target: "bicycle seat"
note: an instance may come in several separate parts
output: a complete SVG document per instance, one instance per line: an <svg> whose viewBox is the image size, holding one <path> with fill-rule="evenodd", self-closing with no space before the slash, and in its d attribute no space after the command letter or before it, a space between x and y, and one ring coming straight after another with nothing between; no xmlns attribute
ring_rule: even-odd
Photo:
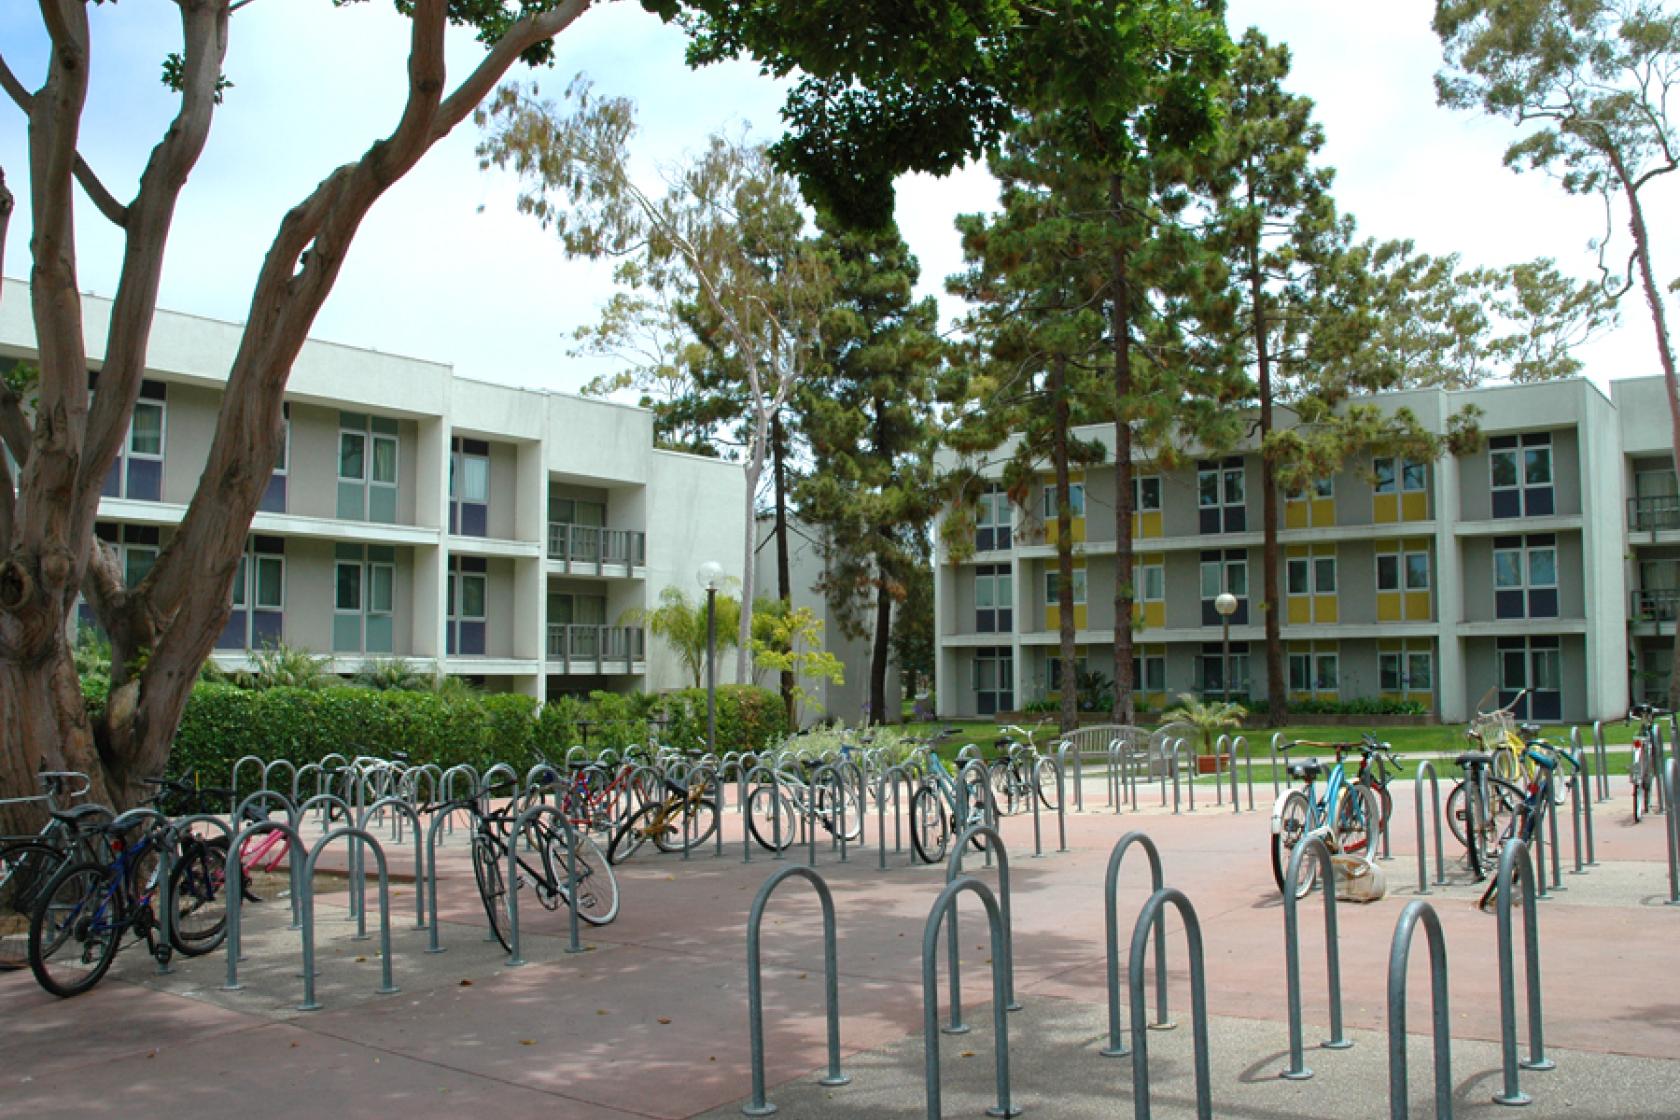
<svg viewBox="0 0 1680 1120"><path fill-rule="evenodd" d="M109 808L96 804L84 804L63 810L53 810L50 815L56 820L74 827L78 827L90 817L99 817L110 818L114 815Z"/></svg>
<svg viewBox="0 0 1680 1120"><path fill-rule="evenodd" d="M688 793L688 788L686 784L678 782L668 777L664 779L664 784L668 792L678 797L686 797Z"/></svg>
<svg viewBox="0 0 1680 1120"><path fill-rule="evenodd" d="M1461 767L1472 765L1490 765L1492 757L1490 753L1481 751L1466 751L1458 755L1455 760L1456 764Z"/></svg>
<svg viewBox="0 0 1680 1120"><path fill-rule="evenodd" d="M1526 737L1534 737L1539 735L1541 730L1541 725L1533 722L1523 722L1518 725L1518 729L1521 734Z"/></svg>
<svg viewBox="0 0 1680 1120"><path fill-rule="evenodd" d="M1293 778L1299 780L1315 780L1323 774L1323 763L1315 757L1289 762L1287 768L1289 775Z"/></svg>

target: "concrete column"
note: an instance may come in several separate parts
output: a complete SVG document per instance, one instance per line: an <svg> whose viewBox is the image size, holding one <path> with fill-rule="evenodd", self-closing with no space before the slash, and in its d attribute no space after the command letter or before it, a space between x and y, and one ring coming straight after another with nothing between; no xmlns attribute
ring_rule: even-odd
<svg viewBox="0 0 1680 1120"><path fill-rule="evenodd" d="M1623 532L1624 489L1627 467L1620 445L1618 423L1614 408L1591 386L1584 382L1576 386L1582 397L1578 426L1580 485L1582 512L1582 572L1586 629L1584 690L1579 711L1588 719L1614 719L1626 712L1629 703L1627 609L1629 594ZM1566 707L1574 688L1565 680ZM1569 573L1559 572L1560 579L1569 579Z"/></svg>
<svg viewBox="0 0 1680 1120"><path fill-rule="evenodd" d="M1458 630L1463 614L1461 563L1461 544L1452 531L1458 520L1460 483L1458 460L1448 454L1437 461L1434 472L1435 569L1434 573L1437 646L1435 670L1440 719L1449 723L1465 722L1469 717L1463 645Z"/></svg>
<svg viewBox="0 0 1680 1120"><path fill-rule="evenodd" d="M413 651L417 657L443 659L446 648L447 549L441 544L415 547L413 559L413 588L411 608L413 620ZM444 392L445 415L418 417L415 508L417 525L439 530L441 543L447 523L449 456L448 451L450 429L447 412L451 385L446 384Z"/></svg>

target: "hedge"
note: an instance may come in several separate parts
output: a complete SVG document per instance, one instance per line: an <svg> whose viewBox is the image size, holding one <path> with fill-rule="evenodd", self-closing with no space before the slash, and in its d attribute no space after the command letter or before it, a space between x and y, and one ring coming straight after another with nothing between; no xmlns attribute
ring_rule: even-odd
<svg viewBox="0 0 1680 1120"><path fill-rule="evenodd" d="M212 779L228 774L235 760L248 754L302 765L336 753L352 758L359 754L389 757L396 750L406 751L413 764L434 763L445 768L463 763L482 769L500 760L522 770L535 759L534 748L557 761L587 736L590 752L654 740L671 747L694 748L705 744L706 692L692 689L659 695L595 692L588 701L559 697L538 710L532 698L512 693L450 698L433 693L344 686L315 690L288 688L250 690L226 683L199 682L190 697L175 738L169 770L180 774L193 767ZM760 748L786 734L783 706L775 693L755 686L728 686L717 689L718 749ZM83 685L90 708L102 706L105 692L91 679Z"/></svg>

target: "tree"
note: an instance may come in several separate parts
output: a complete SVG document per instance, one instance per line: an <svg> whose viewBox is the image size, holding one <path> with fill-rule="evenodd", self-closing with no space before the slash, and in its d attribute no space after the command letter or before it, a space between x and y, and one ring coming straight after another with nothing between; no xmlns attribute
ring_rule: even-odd
<svg viewBox="0 0 1680 1120"><path fill-rule="evenodd" d="M715 135L690 165L664 172L664 192L656 198L631 178L628 142L634 133L634 105L626 98L594 98L589 81L579 76L565 91L570 111L518 86L504 87L476 119L485 133L478 149L482 165L513 169L525 184L516 205L559 236L568 253L585 257L624 256L640 261L639 283L690 308L717 360L737 375L733 385L744 408L745 524L737 680L750 678L757 495L766 462L778 450L779 418L797 386L811 371L818 318L827 300L828 278L822 261L804 238L804 220L795 183L772 166L767 148Z"/></svg>
<svg viewBox="0 0 1680 1120"><path fill-rule="evenodd" d="M704 600L693 601L680 587L668 586L659 593L659 606L649 612L638 609L626 613L631 624L645 624L651 632L665 641L678 656L694 687L702 687L708 644L708 610ZM740 609L739 599L718 593L715 598L715 648L720 652L735 646Z"/></svg>
<svg viewBox="0 0 1680 1120"><path fill-rule="evenodd" d="M924 558L926 529L936 509L933 481L933 377L945 347L937 336L938 310L933 299L914 300L912 293L920 269L895 227L879 232L825 229L818 245L834 278L833 302L821 328L821 365L795 397L812 455L810 469L795 491L802 520L822 530L821 547L826 569L819 585L845 636L872 639L868 700L871 723L891 722L885 699L895 604L902 610Z"/></svg>
<svg viewBox="0 0 1680 1120"><path fill-rule="evenodd" d="M838 657L824 648L822 639L824 624L812 611L805 607L795 608L784 600L761 599L754 613L754 658L760 668L794 679L794 700L796 705L810 699L811 694L799 681L827 681L838 685L844 683L844 667Z"/></svg>
<svg viewBox="0 0 1680 1120"><path fill-rule="evenodd" d="M1553 172L1567 193L1602 198L1608 223L1618 207L1623 211L1633 245L1624 264L1613 267L1607 261L1609 237L1598 247L1606 290L1619 297L1637 284L1645 297L1669 406L1676 467L1680 471L1680 386L1662 292L1652 254L1645 200L1650 185L1680 167L1680 141L1668 112L1668 97L1680 75L1680 17L1655 0L1534 0L1519 5L1482 0L1437 0L1433 26L1442 43L1447 67L1435 77L1438 101L1450 107L1481 110L1523 128L1524 135L1507 147L1503 161L1512 169ZM1680 705L1680 673L1670 673L1669 707ZM1680 655L1680 629L1676 629L1675 650Z"/></svg>
<svg viewBox="0 0 1680 1120"><path fill-rule="evenodd" d="M396 9L410 24L406 98L391 134L331 173L283 218L256 282L200 486L171 545L141 584L126 590L111 557L95 547L93 529L101 484L126 432L140 385L165 253L181 190L204 148L218 103L230 87L221 69L235 13L249 0L197 0L180 6L181 50L165 61L163 81L179 94L179 109L124 203L77 150L90 76L90 6L85 0L41 0L42 22L51 45L45 76L33 91L0 59L0 87L28 120L32 314L40 349L40 377L31 402L10 383L0 392L0 433L20 471L0 466L0 756L0 797L27 794L41 765L84 770L94 777L93 795L125 808L146 794L141 778L161 772L189 689L230 608L225 593L282 437L281 404L287 376L369 207L478 104L516 62L549 62L554 38L591 9L587 0L397 0ZM920 4L909 21L901 4L831 0L742 4L729 0L644 0L644 7L691 34L690 64L748 56L776 76L801 71L783 114L789 130L771 154L815 198L847 220L881 223L891 210L891 182L904 169L943 173L986 150L1022 97L1061 78L1053 63L1060 19L1023 0L1003 0L980 7L956 0ZM89 355L82 325L71 200L78 186L125 242L104 354ZM78 593L84 595L113 643L112 691L96 725L87 712L73 669L65 625ZM450 25L469 28L486 48L481 61L453 90L446 89L445 32ZM1171 54L1151 41L1137 41L1110 81L1123 86ZM1055 16L1107 10L1095 0L1080 0ZM0 179L0 236L14 203ZM100 369L98 387L88 394L89 357ZM27 812L7 811L7 821L27 828Z"/></svg>
<svg viewBox="0 0 1680 1120"><path fill-rule="evenodd" d="M934 600L931 546L925 529L918 535L914 560L907 568L903 595L893 616L891 643L893 655L898 664L905 694L914 698L919 694L923 680L931 682L935 676Z"/></svg>

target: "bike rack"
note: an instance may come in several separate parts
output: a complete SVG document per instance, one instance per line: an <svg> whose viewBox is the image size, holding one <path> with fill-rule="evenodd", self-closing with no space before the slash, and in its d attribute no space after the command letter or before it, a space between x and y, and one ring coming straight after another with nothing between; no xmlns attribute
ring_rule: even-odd
<svg viewBox="0 0 1680 1120"><path fill-rule="evenodd" d="M1270 741L1272 783L1274 787L1274 797L1281 792L1279 778L1280 748L1283 738L1283 732L1275 732Z"/></svg>
<svg viewBox="0 0 1680 1120"><path fill-rule="evenodd" d="M1345 1037L1342 1026L1338 932L1336 910L1335 870L1328 847L1319 836L1308 836L1294 847L1285 877L1283 895L1289 1040L1289 1066L1279 1076L1289 1080L1307 1080L1314 1075L1304 1062L1299 952L1298 885L1303 862L1309 856L1318 860L1324 901L1328 999L1331 1038L1321 1044L1324 1049L1337 1050L1350 1048L1354 1042Z"/></svg>
<svg viewBox="0 0 1680 1120"><path fill-rule="evenodd" d="M1582 764L1578 782L1574 795L1579 801L1585 826L1586 862L1587 867L1597 866L1594 837L1593 808L1594 759L1591 753L1583 750L1579 756Z"/></svg>
<svg viewBox="0 0 1680 1120"><path fill-rule="evenodd" d="M459 764L444 771L439 781L439 801L449 803L465 799L462 794L458 794L454 788L457 777L467 779L469 786L469 795L475 797L482 786L482 779L476 769L467 764ZM454 830L453 818L456 811L452 810L446 814L448 831L452 834Z"/></svg>
<svg viewBox="0 0 1680 1120"><path fill-rule="evenodd" d="M328 845L336 839L345 838L372 847L378 869L381 941L382 986L377 990L379 994L395 994L399 989L394 985L392 975L389 900L389 886L386 858L382 848L372 834L361 828L345 827L328 832L316 842L305 863L303 887L303 959L304 1001L297 1010L312 1011L321 1008L314 995L314 949L313 876L319 857Z"/></svg>
<svg viewBox="0 0 1680 1120"><path fill-rule="evenodd" d="M1131 779L1130 748L1128 743L1117 737L1111 741L1106 753L1106 794L1113 812L1117 815L1121 813Z"/></svg>
<svg viewBox="0 0 1680 1120"><path fill-rule="evenodd" d="M447 950L441 945L437 905L437 884L436 851L440 829L453 815L453 810L446 809L434 813L426 831L425 851L427 863L427 872L425 880L429 920L427 924L429 931L427 953L440 953Z"/></svg>
<svg viewBox="0 0 1680 1120"><path fill-rule="evenodd" d="M1651 746L1657 775L1662 775L1665 761L1665 737L1660 722L1653 722L1653 731ZM1665 815L1668 798L1660 779L1657 783L1657 805L1654 811L1657 815ZM1675 738L1680 741L1680 724L1677 724Z"/></svg>
<svg viewBox="0 0 1680 1120"><path fill-rule="evenodd" d="M1041 798L1039 793L1043 768L1054 767L1058 797L1057 811L1059 835L1058 852L1067 852L1066 813L1066 794L1064 776L1058 761L1048 756L1039 755L1034 757L1031 769L1032 788L1029 795L1033 805L1034 845L1034 858L1042 857L1041 827L1040 822Z"/></svg>
<svg viewBox="0 0 1680 1120"><path fill-rule="evenodd" d="M291 799L295 804L300 798L300 785L305 777L314 772L316 783L316 793L323 792L325 783L325 771L319 762L311 762L299 767L293 778Z"/></svg>
<svg viewBox="0 0 1680 1120"><path fill-rule="evenodd" d="M856 761L843 757L833 766L837 773L841 775L843 783L845 774L849 771L854 777L854 785L858 800L858 819L860 835L856 843L861 851L867 841L864 832L867 819L867 785L862 767ZM846 843L842 836L841 849L842 862L846 862Z"/></svg>
<svg viewBox="0 0 1680 1120"><path fill-rule="evenodd" d="M261 757L254 755L247 755L239 758L233 765L230 775L230 787L233 792L232 796L237 798L239 772L246 763L251 763L256 766L260 783L266 763Z"/></svg>
<svg viewBox="0 0 1680 1120"><path fill-rule="evenodd" d="M1391 1120L1408 1120L1406 1029L1406 974L1415 927L1422 923L1429 945L1435 1074L1435 1120L1451 1120L1453 1113L1451 1062L1451 1022L1448 1001L1448 980L1445 939L1438 916L1428 900L1415 899L1406 905L1397 923L1391 944L1387 986L1390 1113Z"/></svg>
<svg viewBox="0 0 1680 1120"><path fill-rule="evenodd" d="M1148 1062L1148 1031L1144 1024L1144 965L1151 927L1160 927L1164 908L1169 902L1177 908L1185 927L1191 987L1193 1050L1198 1120L1212 1120L1206 992L1202 936L1198 917L1188 898L1176 888L1164 887L1154 892L1142 909L1134 926L1128 965L1128 984L1132 1016L1133 1056L1132 1060L1134 1116L1139 1120L1148 1120L1152 1116Z"/></svg>
<svg viewBox="0 0 1680 1120"><path fill-rule="evenodd" d="M1598 765L1598 800L1602 802L1610 799L1607 759L1607 744L1602 721L1594 721L1592 726L1593 746Z"/></svg>
<svg viewBox="0 0 1680 1120"><path fill-rule="evenodd" d="M1672 906L1680 905L1680 812L1665 819L1669 878L1669 897L1666 904ZM1659 787L1667 787L1667 794L1671 801L1680 785L1680 760L1670 758L1660 774Z"/></svg>
<svg viewBox="0 0 1680 1120"><path fill-rule="evenodd" d="M742 782L743 790L756 789L752 782L755 775L769 779L772 791L771 804L771 817L772 839L775 850L771 858L778 860L786 858L782 850L780 818L781 814L781 784L779 771L761 763L754 766L743 775ZM743 828L743 863L750 863L751 858L752 830L750 824L750 793L744 793L741 802L744 814L749 818Z"/></svg>
<svg viewBox="0 0 1680 1120"><path fill-rule="evenodd" d="M1164 884L1161 859L1156 845L1144 832L1134 830L1123 836L1111 850L1105 878L1106 974L1108 994L1108 1046L1100 1052L1103 1057L1124 1057L1133 1052L1125 1043L1121 1021L1119 986L1117 901L1118 876L1125 853L1135 843L1142 848L1149 863L1152 895L1162 890ZM1168 1004L1164 914L1158 914L1155 932L1156 1007L1157 1019L1153 1029L1170 1029L1175 1025L1168 1018Z"/></svg>
<svg viewBox="0 0 1680 1120"><path fill-rule="evenodd" d="M426 928L426 916L424 903L427 866L423 859L422 832L418 814L414 806L400 796L386 796L364 810L357 820L357 828L366 830L369 821L377 811L390 807L399 819L406 815L413 827L415 874L416 929ZM365 939L365 877L358 879L356 884L358 923L358 939ZM432 889L435 895L435 882Z"/></svg>
<svg viewBox="0 0 1680 1120"><path fill-rule="evenodd" d="M307 851L297 830L289 824L278 821L264 820L255 823L239 831L230 842L224 868L224 884L240 882L239 852L247 838L271 831L281 831L288 840L288 861L293 887L293 899L299 910L298 929L302 930L302 868L307 860ZM227 972L223 991L241 990L236 967L243 956L240 950L243 892L236 887L227 894Z"/></svg>
<svg viewBox="0 0 1680 1120"><path fill-rule="evenodd" d="M286 815L287 823L301 834L305 813L288 800L283 793L276 790L258 790L247 797L241 802L230 818L230 834L240 828L240 822L245 820L249 811L254 819L266 819L271 810L266 807L266 802L277 801ZM290 929L301 929L301 912L297 889L298 883L294 863L288 855L288 870L292 877L292 923ZM256 818L254 811L255 806L264 806L262 818ZM320 799L320 794L305 805Z"/></svg>
<svg viewBox="0 0 1680 1120"><path fill-rule="evenodd" d="M978 895L987 912L991 936L997 1104L987 1109L987 1115L1004 1118L1020 1115L1020 1109L1012 1105L1010 1100L1007 1007L1006 943L998 901L990 889L980 880L965 876L946 884L934 903L925 924L922 942L922 973L927 1115L930 1120L941 1120L939 1028L937 1001L937 942L939 930L948 912L954 917L957 896L966 891Z"/></svg>
<svg viewBox="0 0 1680 1120"><path fill-rule="evenodd" d="M1417 896L1430 895L1427 882L1427 864L1425 842L1425 822L1423 792L1423 783L1426 775L1430 782L1434 829L1434 840L1436 871L1435 885L1445 885L1441 808L1438 778L1432 760L1424 759L1419 761L1414 784L1417 840L1418 884ZM1467 790L1466 801L1471 800Z"/></svg>
<svg viewBox="0 0 1680 1120"><path fill-rule="evenodd" d="M1004 961L1007 999L1006 1010L1017 1011L1022 1008L1014 997L1013 972L1011 898L1007 851L1001 836L994 827L977 825L964 830L947 859L947 884L962 876L964 854L971 841L984 835L988 860L994 844L997 852L999 875L997 894L1001 914L1006 950ZM957 913L954 907L950 914L951 929L948 943L951 980L951 1023L945 1033L965 1033L970 1029L961 1022L957 923Z"/></svg>
<svg viewBox="0 0 1680 1120"><path fill-rule="evenodd" d="M286 759L277 759L264 764L262 771L261 788L267 790L270 786L270 779L271 773L283 769L290 772L290 787L295 790L297 779L297 765Z"/></svg>
<svg viewBox="0 0 1680 1120"><path fill-rule="evenodd" d="M528 808L515 819L507 838L507 874L506 885L511 947L507 966L515 968L526 963L521 954L518 907L518 887L520 876L517 859L519 838L528 824L540 816L548 816L558 823L567 840L567 906L570 916L568 953L582 952L576 896L577 875L576 860L576 834L569 821L551 805L540 803Z"/></svg>
<svg viewBox="0 0 1680 1120"><path fill-rule="evenodd" d="M747 934L748 1008L751 1061L752 1094L750 1103L741 1108L745 1115L759 1117L774 1114L778 1107L766 1099L760 947L763 916L770 897L781 884L790 878L800 877L811 883L822 906L828 1069L818 1084L829 1087L844 1086L852 1080L841 1071L838 996L837 935L835 912L831 891L819 873L806 867L794 865L779 870L766 880L757 893L750 910Z"/></svg>
<svg viewBox="0 0 1680 1120"><path fill-rule="evenodd" d="M1532 1099L1520 1090L1518 1079L1514 969L1512 946L1512 911L1513 876L1521 880L1522 892L1530 1056L1520 1063L1521 1068L1541 1071L1555 1069L1555 1063L1545 1057L1543 1037L1542 994L1540 979L1539 940L1534 871L1523 840L1512 837L1502 849L1497 874L1497 940L1501 1023L1502 1091L1494 1096L1495 1103L1511 1106L1527 1105Z"/></svg>
<svg viewBox="0 0 1680 1120"><path fill-rule="evenodd" d="M175 842L160 845L160 863L158 873L159 890L156 908L163 943L173 946L172 936L175 920L174 907L169 896L169 886L175 864L173 858ZM169 830L173 837L177 837L190 826L196 824L208 824L220 829L227 840L231 851L233 830L228 823L216 815L201 813L174 820L169 823ZM173 970L170 964L160 959L157 964L158 975L170 974Z"/></svg>
<svg viewBox="0 0 1680 1120"><path fill-rule="evenodd" d="M1065 769L1070 750L1073 761L1076 804L1076 811L1083 812L1083 796L1082 767L1079 750L1070 742L1065 740L1057 747L1057 758L1061 766Z"/></svg>
<svg viewBox="0 0 1680 1120"><path fill-rule="evenodd" d="M847 783L834 764L828 762L813 772L808 785L808 795L807 815L811 818L807 827L808 841L808 864L814 867L816 860L816 791L819 783L828 783L835 789L837 802L833 814L835 826L831 834L831 847L838 843L841 863L848 862L846 832L846 799Z"/></svg>
<svg viewBox="0 0 1680 1120"><path fill-rule="evenodd" d="M715 823L714 858L722 857L723 853L723 820L725 793L725 783L718 768L710 762L702 762L689 771L689 781L701 780L700 794L702 801L708 788L714 792L714 815ZM692 844L693 813L684 813L685 833L683 859L688 861Z"/></svg>
<svg viewBox="0 0 1680 1120"><path fill-rule="evenodd" d="M975 786L980 792L980 802L985 812L984 823L995 830L998 826L999 816L994 795L990 783L990 776L983 762L976 759L965 763L957 775L958 798L961 811L958 823L966 823L968 811L967 792L969 787L965 779L971 770L976 774ZM985 851L986 867L990 867L993 861L989 846Z"/></svg>

